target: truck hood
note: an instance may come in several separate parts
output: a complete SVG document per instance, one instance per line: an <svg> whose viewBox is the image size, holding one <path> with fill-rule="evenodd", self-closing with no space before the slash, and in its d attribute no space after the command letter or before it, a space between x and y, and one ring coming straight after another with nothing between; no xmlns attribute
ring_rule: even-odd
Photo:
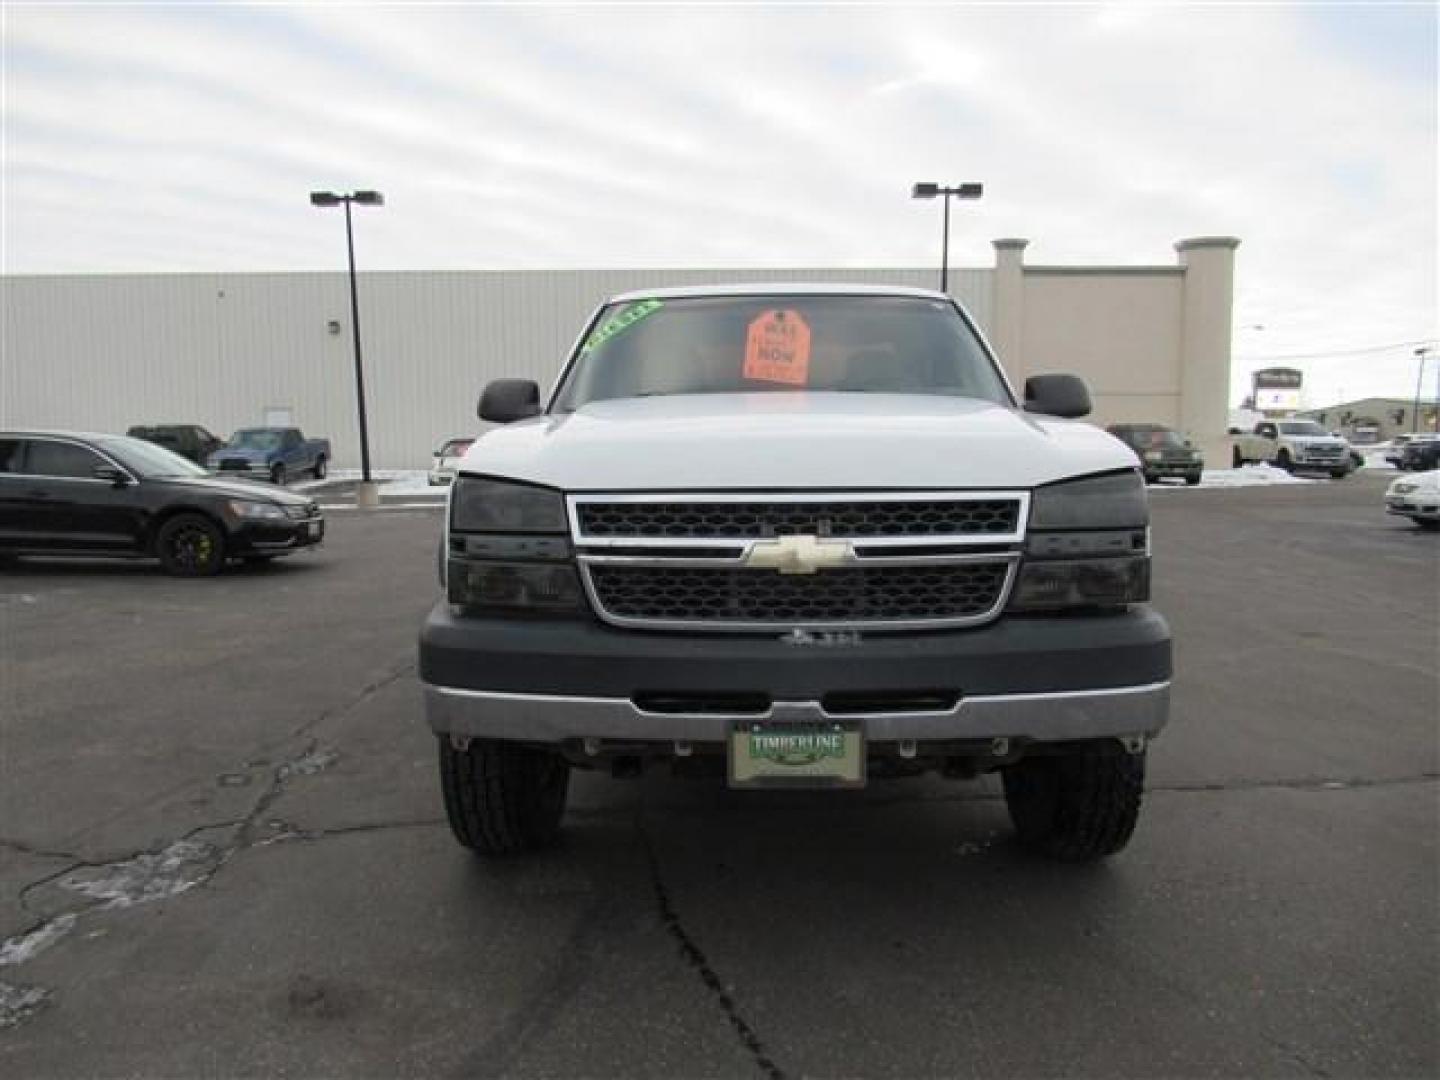
<svg viewBox="0 0 1440 1080"><path fill-rule="evenodd" d="M932 396L816 392L682 395L594 402L570 414L546 415L490 431L477 440L463 460L461 471L516 479L570 491L1026 488L1082 475L1137 466L1133 453L1119 440L1088 424L1044 418L978 400Z"/></svg>

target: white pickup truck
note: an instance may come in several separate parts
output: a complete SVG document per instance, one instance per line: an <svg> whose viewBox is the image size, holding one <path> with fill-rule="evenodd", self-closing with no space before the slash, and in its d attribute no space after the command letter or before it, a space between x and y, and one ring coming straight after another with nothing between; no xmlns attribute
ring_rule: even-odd
<svg viewBox="0 0 1440 1080"><path fill-rule="evenodd" d="M601 306L584 330L546 402L533 381L496 380L483 391L478 415L497 424L467 452L449 495L441 566L444 592L420 632L420 668L449 822L458 842L488 856L546 845L560 830L572 768L635 775L649 764L726 777L733 788L858 787L872 776L1001 774L1011 816L1023 844L1063 861L1097 860L1125 846L1139 817L1147 743L1166 723L1172 664L1168 626L1151 607L1147 494L1132 450L1096 427L1064 420L1090 411L1088 391L1072 375L1033 376L1018 397L966 313L943 293L857 286L739 286L623 294Z"/></svg>
<svg viewBox="0 0 1440 1080"><path fill-rule="evenodd" d="M1232 466L1237 468L1250 463L1269 463L1288 471L1311 470L1328 472L1335 479L1344 478L1356 467L1351 448L1346 440L1329 432L1315 420L1280 419L1259 421L1250 434L1235 434L1232 439Z"/></svg>

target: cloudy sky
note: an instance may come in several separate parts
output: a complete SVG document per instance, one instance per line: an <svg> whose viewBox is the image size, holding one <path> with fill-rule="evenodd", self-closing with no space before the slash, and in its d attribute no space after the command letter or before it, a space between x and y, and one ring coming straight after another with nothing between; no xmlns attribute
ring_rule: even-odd
<svg viewBox="0 0 1440 1080"><path fill-rule="evenodd" d="M985 199L960 205L951 246L955 263L989 266L992 237L1029 237L1028 261L1047 264L1173 263L1175 239L1223 233L1237 237L1236 382L1272 358L1302 357L1312 401L1415 390L1415 346L1437 335L1437 25L1435 5L1077 6L366 6L30 5L6 1L3 11L3 273L332 269L344 265L336 219L306 205L312 188L381 188L389 205L363 214L357 242L362 269L432 269L603 266L907 266L937 260L938 205L908 198L912 181L984 181Z"/></svg>

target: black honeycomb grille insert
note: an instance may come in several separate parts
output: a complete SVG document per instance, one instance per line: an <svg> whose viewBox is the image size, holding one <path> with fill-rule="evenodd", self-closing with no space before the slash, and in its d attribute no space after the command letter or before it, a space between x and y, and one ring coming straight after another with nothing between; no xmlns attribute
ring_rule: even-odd
<svg viewBox="0 0 1440 1080"><path fill-rule="evenodd" d="M1016 532L1020 509L1019 500L1010 498L976 500L808 502L713 502L579 503L578 510L580 530L583 536L599 538L759 538L790 535L808 535L856 538L1003 535Z"/></svg>
<svg viewBox="0 0 1440 1080"><path fill-rule="evenodd" d="M849 568L821 571L812 575L788 575L769 570L714 568L634 566L594 564L588 570L602 611L614 617L655 622L755 623L780 625L956 619L983 615L999 605L1009 566L1004 561L914 566Z"/></svg>

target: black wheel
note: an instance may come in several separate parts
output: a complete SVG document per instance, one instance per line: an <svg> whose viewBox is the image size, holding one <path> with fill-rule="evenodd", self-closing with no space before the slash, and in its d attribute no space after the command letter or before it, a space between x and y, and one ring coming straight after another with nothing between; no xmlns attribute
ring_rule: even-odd
<svg viewBox="0 0 1440 1080"><path fill-rule="evenodd" d="M1435 530L1440 529L1440 520L1434 519L1418 519L1411 519L1421 528L1427 530Z"/></svg>
<svg viewBox="0 0 1440 1080"><path fill-rule="evenodd" d="M1144 774L1144 754L1091 752L1027 758L1002 770L1007 806L1022 845L1063 862L1086 862L1102 859L1123 849L1132 836L1140 811Z"/></svg>
<svg viewBox="0 0 1440 1080"><path fill-rule="evenodd" d="M1188 486L1194 486L1200 484L1203 475L1199 472L1186 473L1185 481Z"/></svg>
<svg viewBox="0 0 1440 1080"><path fill-rule="evenodd" d="M486 856L510 855L543 847L557 840L566 801L570 767L560 754L504 740L472 739L465 751L456 750L447 735L439 737L439 764L445 807L452 833L460 844Z"/></svg>
<svg viewBox="0 0 1440 1080"><path fill-rule="evenodd" d="M175 576L195 577L216 574L225 563L224 538L219 528L209 519L197 514L181 514L167 520L156 535L155 551L165 571Z"/></svg>
<svg viewBox="0 0 1440 1080"><path fill-rule="evenodd" d="M1332 479L1341 480L1345 479L1350 474L1350 470L1342 468L1331 470L1331 474Z"/></svg>
<svg viewBox="0 0 1440 1080"><path fill-rule="evenodd" d="M1237 469L1245 465L1245 461L1238 446L1233 448L1232 453L1232 467Z"/></svg>
<svg viewBox="0 0 1440 1080"><path fill-rule="evenodd" d="M273 483L278 486L283 486L286 481L286 470L283 464L278 463L271 468L270 474L270 478Z"/></svg>
<svg viewBox="0 0 1440 1080"><path fill-rule="evenodd" d="M1276 460L1276 466L1281 469L1288 472L1293 471L1293 461L1289 451L1285 449L1281 449L1278 454Z"/></svg>
<svg viewBox="0 0 1440 1080"><path fill-rule="evenodd" d="M318 480L324 479L327 475L328 468L326 458L322 455L316 459L313 471L314 478Z"/></svg>

